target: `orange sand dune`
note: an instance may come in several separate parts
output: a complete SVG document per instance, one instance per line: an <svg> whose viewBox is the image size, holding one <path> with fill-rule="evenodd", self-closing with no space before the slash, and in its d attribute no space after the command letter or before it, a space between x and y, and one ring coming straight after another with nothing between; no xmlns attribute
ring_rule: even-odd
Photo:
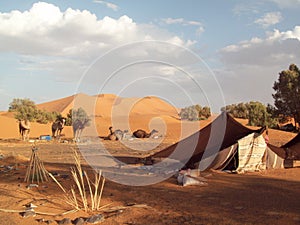
<svg viewBox="0 0 300 225"><path fill-rule="evenodd" d="M66 116L70 109L82 107L92 119L91 126L85 129L83 134L88 136L92 135L105 136L109 134L108 126L112 126L116 129L128 130L132 133L135 129L143 129L149 132L153 129L159 130L161 136L162 135L177 139L184 135L190 134L199 128L198 124L197 126L187 132L182 132L182 124L178 117L178 109L164 101L156 97L132 98L122 98L112 94L103 94L95 96L91 96L84 94L78 94L71 96L53 101L36 105L40 109L45 110L50 112L55 111L60 113L64 116ZM18 138L18 124L12 113L4 112L0 114L1 121L5 124L6 130L0 130L0 138ZM51 124L44 124L32 123L30 135L32 137L38 137L41 135L46 135L51 134ZM73 133L71 127L66 127L63 131L64 137L72 137Z"/></svg>
<svg viewBox="0 0 300 225"><path fill-rule="evenodd" d="M37 108L43 110L50 112L58 112L65 116L73 106L73 102L74 102L75 95L74 95L60 99L48 102L40 104L37 105Z"/></svg>
<svg viewBox="0 0 300 225"><path fill-rule="evenodd" d="M154 129L158 130L161 136L174 142L186 137L192 134L212 121L214 117L208 120L197 122L181 121L178 116L179 109L156 97L132 98L124 98L111 94L103 94L95 96L91 96L84 94L78 94L38 105L37 108L49 111L57 111L66 116L70 109L82 107L92 117L91 126L84 130L83 135L90 136L106 136L110 133L108 128L112 125L114 129L128 130L131 133L138 129L143 129L148 132ZM0 131L0 138L19 138L18 123L14 118L14 114L9 112L0 112L0 123L3 127ZM270 129L269 131L270 143L279 146L293 138L296 134ZM42 135L51 135L51 124L44 124L32 123L30 135L31 138L36 138ZM72 127L65 127L62 133L65 137L70 138L73 136ZM236 119L245 126L247 124L247 120ZM250 127L254 129L255 127Z"/></svg>

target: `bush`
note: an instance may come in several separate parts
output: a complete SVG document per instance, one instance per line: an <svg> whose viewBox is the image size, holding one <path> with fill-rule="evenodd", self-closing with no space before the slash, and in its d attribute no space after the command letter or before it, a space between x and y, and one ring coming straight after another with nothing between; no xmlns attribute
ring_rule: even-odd
<svg viewBox="0 0 300 225"><path fill-rule="evenodd" d="M29 99L25 98L26 99L13 99L13 100L9 105L9 112L15 112L15 118L18 120L27 120L32 122L36 122L44 124L46 124L49 122L53 122L58 116L62 116L57 112L48 112L44 110L37 109L37 108L34 102Z"/></svg>
<svg viewBox="0 0 300 225"><path fill-rule="evenodd" d="M211 116L210 108L206 106L202 108L200 105L194 105L192 106L186 107L182 109L181 110L179 114L179 115L182 120L186 120L193 121L206 119Z"/></svg>

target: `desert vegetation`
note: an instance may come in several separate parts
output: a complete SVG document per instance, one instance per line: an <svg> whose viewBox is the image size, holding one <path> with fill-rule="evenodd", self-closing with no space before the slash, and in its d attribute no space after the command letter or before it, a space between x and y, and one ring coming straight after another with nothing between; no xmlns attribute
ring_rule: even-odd
<svg viewBox="0 0 300 225"><path fill-rule="evenodd" d="M272 95L274 99L274 106L267 104L267 106L260 102L256 101L251 101L247 103L241 103L228 105L222 108L221 107L221 111L226 111L232 115L237 118L241 118L248 119L248 124L254 126L268 126L272 128L278 128L278 124L287 122L291 117L294 122L294 130L299 130L300 114L300 104L299 100L300 92L300 73L299 69L295 64L291 64L287 70L282 70L279 74L278 80L274 82L273 90L276 92Z"/></svg>
<svg viewBox="0 0 300 225"><path fill-rule="evenodd" d="M195 121L200 120L206 119L210 117L211 116L211 112L209 107L206 106L202 107L201 105L197 104L198 105L187 106L189 107L182 108L179 114L180 118L183 120Z"/></svg>

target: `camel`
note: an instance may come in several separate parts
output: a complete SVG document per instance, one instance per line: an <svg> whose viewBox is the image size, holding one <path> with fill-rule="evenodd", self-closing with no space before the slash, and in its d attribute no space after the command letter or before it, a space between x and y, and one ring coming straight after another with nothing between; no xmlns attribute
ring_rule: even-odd
<svg viewBox="0 0 300 225"><path fill-rule="evenodd" d="M118 140L118 138L116 134L113 130L113 128L111 125L109 128L110 133L107 138L109 139L107 140L111 140L114 141Z"/></svg>
<svg viewBox="0 0 300 225"><path fill-rule="evenodd" d="M75 120L75 122L73 122L73 130L74 138L75 142L79 142L80 141L80 137L82 132L85 127L85 125L82 121L78 120Z"/></svg>
<svg viewBox="0 0 300 225"><path fill-rule="evenodd" d="M27 140L29 139L30 127L31 124L30 123L28 120L19 120L19 132L21 136L22 140Z"/></svg>
<svg viewBox="0 0 300 225"><path fill-rule="evenodd" d="M119 129L118 129L114 131L115 135L116 135L118 140L123 140L125 138L126 134L127 132L128 134L128 130L125 130L123 131Z"/></svg>
<svg viewBox="0 0 300 225"><path fill-rule="evenodd" d="M154 129L149 133L148 133L145 131L141 129L139 129L133 132L133 136L136 138L150 138L154 133L158 133L158 131Z"/></svg>
<svg viewBox="0 0 300 225"><path fill-rule="evenodd" d="M57 119L54 123L53 121L52 128L52 136L53 138L60 137L62 131L65 125L65 121L66 121L64 118L61 118Z"/></svg>

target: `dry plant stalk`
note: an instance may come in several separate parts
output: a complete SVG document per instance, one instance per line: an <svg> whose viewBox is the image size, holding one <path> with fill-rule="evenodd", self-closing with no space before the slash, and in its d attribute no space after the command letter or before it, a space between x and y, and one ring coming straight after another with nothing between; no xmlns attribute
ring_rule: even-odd
<svg viewBox="0 0 300 225"><path fill-rule="evenodd" d="M48 181L48 173L44 166L42 160L41 162L38 156L38 151L37 153L38 148L34 145L32 148L32 153L30 159L30 164L28 168L27 169L24 181L33 183L36 181L37 183L41 182Z"/></svg>
<svg viewBox="0 0 300 225"><path fill-rule="evenodd" d="M72 177L75 183L75 188L74 185L71 189L71 194L66 192L65 188L61 185L53 175L49 173L50 176L62 190L65 194L66 202L77 210L84 210L85 212L90 211L100 210L101 209L100 205L103 191L105 182L104 176L101 180L102 175L102 171L100 170L95 173L95 183L91 182L89 177L87 173L83 171L81 166L80 157L75 149L74 150L75 167L71 168ZM87 193L90 197L90 203L89 203ZM86 185L87 183L88 189L87 191ZM101 187L99 187L101 183Z"/></svg>

